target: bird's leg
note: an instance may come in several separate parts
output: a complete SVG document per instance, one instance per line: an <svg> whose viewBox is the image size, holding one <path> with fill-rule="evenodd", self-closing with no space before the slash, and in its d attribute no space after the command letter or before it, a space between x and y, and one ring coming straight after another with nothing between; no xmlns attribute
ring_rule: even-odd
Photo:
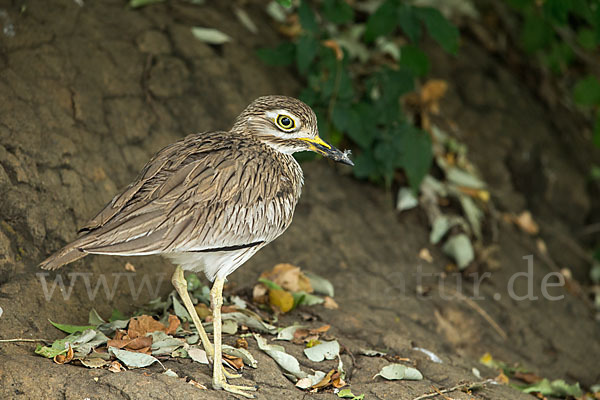
<svg viewBox="0 0 600 400"><path fill-rule="evenodd" d="M192 318L194 324L199 334L204 349L207 355L208 359L212 361L214 358L214 349L194 307L188 292L187 289L187 285L182 268L178 265L172 277L172 283L183 302L186 309ZM242 375L230 373L223 367L224 374L229 378L238 378Z"/></svg>
<svg viewBox="0 0 600 400"><path fill-rule="evenodd" d="M185 307L190 315L201 339L205 351L209 359L214 359L214 349L195 309L187 289L187 283L184 276L183 269L178 265L172 277L172 283L183 302Z"/></svg>
<svg viewBox="0 0 600 400"><path fill-rule="evenodd" d="M213 311L214 343L213 381L213 388L220 389L249 398L254 398L254 396L243 391L256 391L255 387L231 385L227 382L222 367L222 331L221 308L223 303L222 292L225 279L217 277L214 282L211 292L211 303Z"/></svg>

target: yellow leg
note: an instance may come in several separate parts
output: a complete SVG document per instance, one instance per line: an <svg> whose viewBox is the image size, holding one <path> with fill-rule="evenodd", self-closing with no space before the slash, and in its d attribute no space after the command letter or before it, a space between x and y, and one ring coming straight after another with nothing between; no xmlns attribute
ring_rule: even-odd
<svg viewBox="0 0 600 400"><path fill-rule="evenodd" d="M222 339L221 330L222 326L221 313L221 309L223 301L222 294L224 279L216 277L211 292L211 302L213 311L214 341L213 383L213 387L216 389L220 389L249 398L254 398L254 396L243 391L256 391L255 387L231 385L228 383L223 372L222 363Z"/></svg>
<svg viewBox="0 0 600 400"><path fill-rule="evenodd" d="M214 360L214 349L194 307L191 299L187 290L187 285L182 268L178 265L172 277L172 283L183 302L186 309L192 318L192 320L200 336L203 347L207 354L209 360ZM230 372L223 370L225 375L230 378L238 378L242 375L228 373Z"/></svg>
<svg viewBox="0 0 600 400"><path fill-rule="evenodd" d="M214 349L195 309L187 289L187 285L182 268L178 265L172 277L172 283L183 302L186 309L190 315L195 326L199 334L203 346L209 359L214 359Z"/></svg>

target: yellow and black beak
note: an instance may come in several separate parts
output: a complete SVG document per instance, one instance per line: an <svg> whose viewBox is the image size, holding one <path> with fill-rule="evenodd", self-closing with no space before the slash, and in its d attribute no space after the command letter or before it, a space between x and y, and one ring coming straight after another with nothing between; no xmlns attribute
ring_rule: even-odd
<svg viewBox="0 0 600 400"><path fill-rule="evenodd" d="M320 154L333 160L347 165L354 166L354 163L350 160L349 155L349 151L342 151L330 145L323 140L317 135L316 137L312 138L299 138L309 144L308 145L310 150Z"/></svg>

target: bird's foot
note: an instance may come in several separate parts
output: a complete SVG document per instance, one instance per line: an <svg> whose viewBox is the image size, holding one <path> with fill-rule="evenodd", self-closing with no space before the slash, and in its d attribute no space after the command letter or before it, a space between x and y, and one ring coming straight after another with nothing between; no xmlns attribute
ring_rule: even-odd
<svg viewBox="0 0 600 400"><path fill-rule="evenodd" d="M228 383L225 377L226 373L213 377L213 388L217 390L222 390L248 398L255 398L255 396L250 393L246 393L249 391L255 391L258 389L253 386L248 386L232 385Z"/></svg>

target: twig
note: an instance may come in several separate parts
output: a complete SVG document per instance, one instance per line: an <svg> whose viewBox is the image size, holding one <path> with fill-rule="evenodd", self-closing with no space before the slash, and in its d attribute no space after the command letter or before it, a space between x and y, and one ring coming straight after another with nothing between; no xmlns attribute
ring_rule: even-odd
<svg viewBox="0 0 600 400"><path fill-rule="evenodd" d="M489 314L472 300L461 293L450 289L458 298L464 301L468 305L481 315L492 327L502 338L502 339L507 341L508 337L504 330L493 320Z"/></svg>
<svg viewBox="0 0 600 400"><path fill-rule="evenodd" d="M49 343L47 342L52 342L51 340L43 339L40 338L36 339L19 338L15 338L13 339L0 339L0 343L19 342L44 342Z"/></svg>
<svg viewBox="0 0 600 400"><path fill-rule="evenodd" d="M493 381L492 379L487 379L487 380L479 382L472 383L468 382L456 385L452 387L445 389L438 389L433 387L434 392L422 395L415 398L412 400L420 400L435 397L440 395L444 397L443 394L455 391L460 389L472 387L477 386L483 386Z"/></svg>

